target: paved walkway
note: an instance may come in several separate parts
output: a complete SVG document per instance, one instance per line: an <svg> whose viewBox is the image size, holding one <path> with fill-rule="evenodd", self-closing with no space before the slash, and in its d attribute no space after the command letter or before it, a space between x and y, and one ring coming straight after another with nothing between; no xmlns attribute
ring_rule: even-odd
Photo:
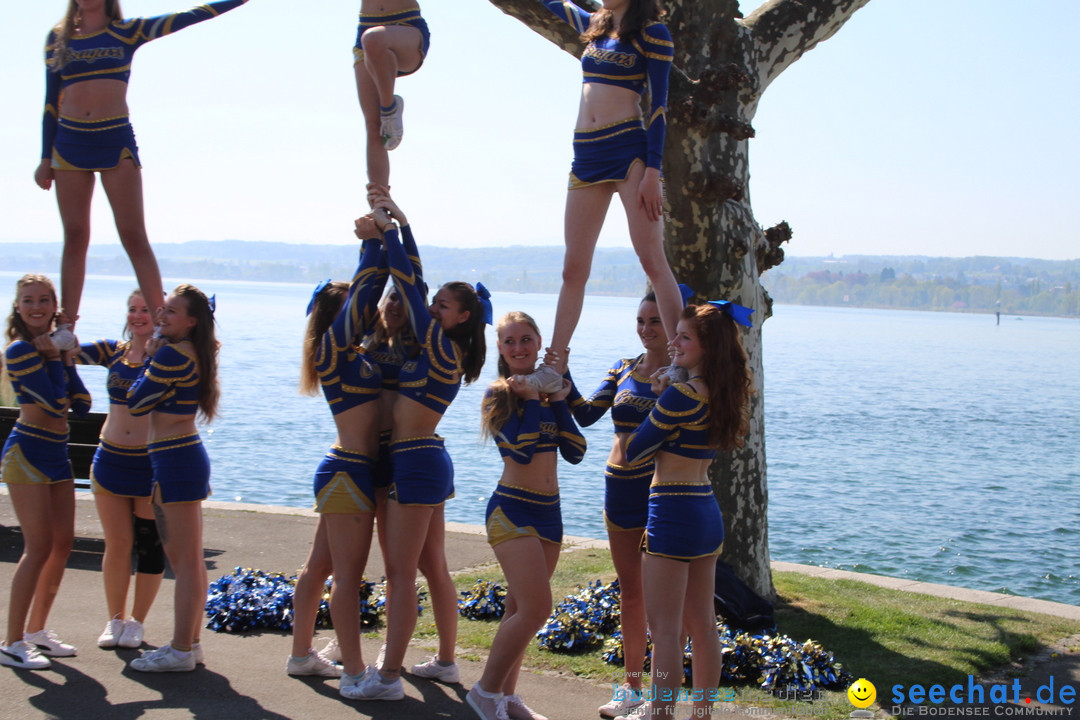
<svg viewBox="0 0 1080 720"><path fill-rule="evenodd" d="M373 718L377 719L448 718L476 719L464 701L465 692L481 675L484 657L468 654L460 659L463 684L446 686L405 676L406 698L400 702L347 702L338 696L336 680L288 677L283 670L290 646L287 637L276 631L233 636L205 631L202 638L208 664L191 673L149 675L128 671L125 664L139 653L135 650L99 651L95 641L106 621L99 568L103 546L100 526L90 497L80 492L76 508L76 543L50 622L62 638L81 648L78 657L55 660L51 670L35 672L0 669L0 719L49 718L104 720L195 718L236 720L298 718ZM304 562L313 534L315 514L298 509L210 502L205 507L205 548L210 579L215 579L239 566L292 573ZM533 707L554 720L597 718L594 709L611 698L611 684L560 675L523 672L518 690ZM854 578L900 589L1065 616L1080 620L1080 607L776 562L775 569ZM448 527L447 552L452 572L495 562L480 527L452 524ZM0 584L3 606L23 542L6 492L0 488ZM166 579L147 624L147 641L155 646L169 639L172 614L172 582ZM1065 680L1080 688L1080 653L1062 653L1032 670L1034 680L1056 673L1059 686ZM425 660L433 648L413 645L406 656L406 666ZM381 642L380 635L364 639L364 656L373 659ZM381 558L373 551L367 573L370 578L382 575ZM604 545L603 541L570 539L580 546Z"/></svg>

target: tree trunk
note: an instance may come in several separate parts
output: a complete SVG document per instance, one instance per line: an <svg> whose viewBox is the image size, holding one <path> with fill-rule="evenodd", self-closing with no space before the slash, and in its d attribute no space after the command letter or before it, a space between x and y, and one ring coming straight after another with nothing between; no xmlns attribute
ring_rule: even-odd
<svg viewBox="0 0 1080 720"><path fill-rule="evenodd" d="M727 535L723 556L757 593L774 599L768 547L766 458L764 427L764 385L761 325L771 314L772 302L760 281L760 274L784 260L780 245L792 235L785 223L763 232L753 215L747 189L749 174L748 142L761 93L782 71L818 43L832 36L867 0L770 0L742 20L736 0L665 0L669 11L666 21L676 45L668 101L668 122L663 165L667 206L666 250L676 279L697 290L698 299L726 299L754 308L754 325L743 337L758 388L752 402L751 429L744 449L718 455L709 473L723 512ZM568 26L560 22L536 0L490 0L569 53L579 56L585 47ZM594 11L598 5L590 0L578 0L582 7Z"/></svg>

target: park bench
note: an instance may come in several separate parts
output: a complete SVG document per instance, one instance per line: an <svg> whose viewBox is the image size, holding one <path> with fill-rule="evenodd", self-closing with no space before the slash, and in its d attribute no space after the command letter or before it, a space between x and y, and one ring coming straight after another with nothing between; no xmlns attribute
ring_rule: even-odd
<svg viewBox="0 0 1080 720"><path fill-rule="evenodd" d="M91 412L83 419L69 413L70 436L68 450L74 473L76 488L90 489L90 469L93 456L97 447L101 429L108 414L99 412ZM19 410L14 407L0 407L0 436L5 442L18 416Z"/></svg>

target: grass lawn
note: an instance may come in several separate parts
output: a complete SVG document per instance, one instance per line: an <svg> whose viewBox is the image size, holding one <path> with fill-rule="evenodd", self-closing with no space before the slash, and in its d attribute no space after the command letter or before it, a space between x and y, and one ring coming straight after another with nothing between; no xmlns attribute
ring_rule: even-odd
<svg viewBox="0 0 1080 720"><path fill-rule="evenodd" d="M865 677L876 685L880 698L893 683L949 685L1003 666L1034 652L1043 646L1080 632L1080 623L1054 617L888 589L855 581L822 579L787 572L773 574L779 598L775 608L779 632L796 640L817 639L855 678ZM565 654L542 651L533 643L524 660L527 671L571 674L601 683L621 682L621 668L602 662L600 649L581 654ZM608 582L615 576L607 550L586 549L564 552L552 582L556 601L596 578ZM458 641L463 658L484 660L495 633L498 622L460 619ZM828 710L821 718L846 718L853 709L844 692L827 692L818 702ZM459 590L469 589L477 579L505 582L496 563L454 577ZM772 707L784 715L784 704L752 689L736 688L737 702ZM419 619L414 641L435 648L437 636L429 606Z"/></svg>

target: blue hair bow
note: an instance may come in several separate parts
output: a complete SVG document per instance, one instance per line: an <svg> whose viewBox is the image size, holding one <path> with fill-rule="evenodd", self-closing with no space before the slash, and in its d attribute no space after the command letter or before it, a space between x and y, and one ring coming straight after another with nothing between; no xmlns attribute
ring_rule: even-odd
<svg viewBox="0 0 1080 720"><path fill-rule="evenodd" d="M475 286L475 290L482 306L484 315L484 322L489 325L493 324L493 310L490 298L490 293L482 283L477 282Z"/></svg>
<svg viewBox="0 0 1080 720"><path fill-rule="evenodd" d="M708 301L708 304L718 308L730 317L736 322L747 327L752 327L750 316L755 310L728 301L720 300L718 301Z"/></svg>
<svg viewBox="0 0 1080 720"><path fill-rule="evenodd" d="M315 301L320 292L332 281L328 279L318 283L313 291L309 302L306 309L306 315L310 315L314 309Z"/></svg>
<svg viewBox="0 0 1080 720"><path fill-rule="evenodd" d="M678 287L682 298L683 306L685 307L690 298L695 294L695 291L687 285L679 282Z"/></svg>
<svg viewBox="0 0 1080 720"><path fill-rule="evenodd" d="M208 305L211 313L213 316L216 312L216 293L211 295L208 299Z"/></svg>

